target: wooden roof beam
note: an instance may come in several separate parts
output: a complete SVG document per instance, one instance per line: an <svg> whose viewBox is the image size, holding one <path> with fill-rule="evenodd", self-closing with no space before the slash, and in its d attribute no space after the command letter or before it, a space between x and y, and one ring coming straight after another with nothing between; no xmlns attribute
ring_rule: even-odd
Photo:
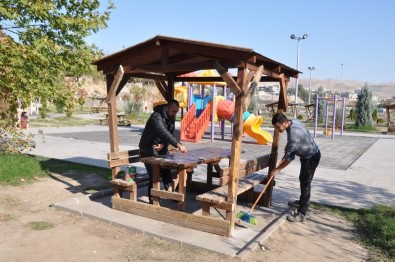
<svg viewBox="0 0 395 262"><path fill-rule="evenodd" d="M218 72L221 76L223 80L224 81L226 82L229 88L231 88L232 92L237 96L241 94L242 94L242 90L233 78L231 74L217 61L214 64L214 66Z"/></svg>
<svg viewBox="0 0 395 262"><path fill-rule="evenodd" d="M122 79L123 79L124 71L122 65L120 65L118 70L113 81L112 82L111 86L107 94L106 103L111 103L111 98L116 95L115 94Z"/></svg>
<svg viewBox="0 0 395 262"><path fill-rule="evenodd" d="M165 81L161 80L154 80L154 82L160 92L164 98L165 99L167 99L167 83L166 85Z"/></svg>
<svg viewBox="0 0 395 262"><path fill-rule="evenodd" d="M144 55L142 54L148 53L155 50L156 46L146 46L134 50L129 52L130 53L121 54L124 52L120 52L112 55L107 60L106 57L92 63L93 65L97 65L97 71L102 71L102 70L116 66L120 64L126 65L129 59L134 57L138 55L139 56Z"/></svg>
<svg viewBox="0 0 395 262"><path fill-rule="evenodd" d="M227 48L225 49L220 46L207 46L199 44L189 43L188 44L180 42L168 41L160 41L160 44L166 44L169 48L173 48L181 51L185 53L193 53L198 55L201 54L206 55L210 55L217 58L217 59L221 57L225 59L228 58L240 57L245 57L246 52L251 52L252 54L252 49L242 49L238 50L237 48ZM239 59L242 60L244 59Z"/></svg>
<svg viewBox="0 0 395 262"><path fill-rule="evenodd" d="M286 111L288 106L287 93L287 87L288 83L285 79L284 74L281 74L280 77L280 91L279 100L278 109L282 109L285 113Z"/></svg>
<svg viewBox="0 0 395 262"><path fill-rule="evenodd" d="M248 108L251 102L253 94L255 93L256 88L258 85L262 76L263 66L259 66L255 72L253 80L248 89L248 91L244 100L243 107L243 112L247 111Z"/></svg>
<svg viewBox="0 0 395 262"><path fill-rule="evenodd" d="M165 66L157 64L149 65L136 65L132 67L129 68L131 69L127 72L130 73L134 73L155 72L160 73L173 72L171 73L188 71L190 72L199 70L203 69L212 68L213 66L214 61L203 61L205 62L193 63L192 63L169 64Z"/></svg>

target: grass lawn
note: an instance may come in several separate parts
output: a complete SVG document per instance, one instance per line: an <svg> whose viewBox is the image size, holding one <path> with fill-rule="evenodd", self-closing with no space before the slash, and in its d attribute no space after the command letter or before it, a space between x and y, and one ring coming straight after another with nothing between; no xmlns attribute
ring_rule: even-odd
<svg viewBox="0 0 395 262"><path fill-rule="evenodd" d="M340 207L323 205L314 203L311 207L336 213L345 217L354 224L359 238L369 250L371 261L395 261L395 206L389 206L379 205L372 208L355 209L351 209Z"/></svg>
<svg viewBox="0 0 395 262"><path fill-rule="evenodd" d="M100 120L94 119L87 119L72 117L71 118L65 117L48 117L44 119L42 118L30 119L29 122L29 126L32 127L49 127L47 126L56 127L74 126L89 125L98 124Z"/></svg>
<svg viewBox="0 0 395 262"><path fill-rule="evenodd" d="M31 156L20 154L0 154L0 184L5 185L10 185L15 186L32 182L41 177L49 176L51 173L60 174L67 171L73 171L80 175L84 175L84 173L93 173L103 177L109 180L111 176L111 172L109 169L98 167L69 162L53 159L41 157Z"/></svg>

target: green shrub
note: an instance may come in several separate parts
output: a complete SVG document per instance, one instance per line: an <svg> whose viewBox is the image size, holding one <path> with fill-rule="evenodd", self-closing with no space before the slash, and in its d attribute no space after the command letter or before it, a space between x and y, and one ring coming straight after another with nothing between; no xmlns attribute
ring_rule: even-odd
<svg viewBox="0 0 395 262"><path fill-rule="evenodd" d="M374 122L375 121L376 122L378 118L378 117L377 113L378 115L377 108L375 108L372 114L372 118Z"/></svg>
<svg viewBox="0 0 395 262"><path fill-rule="evenodd" d="M35 147L35 144L33 140L34 136L34 135L30 133L30 134L26 135L20 130L13 127L2 127L4 128L0 128L0 154L7 153L19 153L23 152L27 150L30 150Z"/></svg>
<svg viewBox="0 0 395 262"><path fill-rule="evenodd" d="M299 114L298 114L297 118L298 120L302 120L303 119L303 115Z"/></svg>
<svg viewBox="0 0 395 262"><path fill-rule="evenodd" d="M377 118L376 123L380 124L384 123L384 120L381 118Z"/></svg>

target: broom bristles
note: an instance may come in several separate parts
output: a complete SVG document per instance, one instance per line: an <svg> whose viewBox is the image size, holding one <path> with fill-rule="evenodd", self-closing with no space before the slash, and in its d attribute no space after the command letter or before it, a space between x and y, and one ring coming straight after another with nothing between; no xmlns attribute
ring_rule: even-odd
<svg viewBox="0 0 395 262"><path fill-rule="evenodd" d="M256 217L251 215L250 212L246 213L246 212L241 211L235 216L240 219L244 221L253 225L257 225L257 221Z"/></svg>

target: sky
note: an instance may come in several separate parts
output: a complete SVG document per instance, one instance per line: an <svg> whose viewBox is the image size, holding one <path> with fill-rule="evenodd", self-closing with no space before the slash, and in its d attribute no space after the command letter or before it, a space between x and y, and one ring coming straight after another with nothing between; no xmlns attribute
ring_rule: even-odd
<svg viewBox="0 0 395 262"><path fill-rule="evenodd" d="M107 54L132 46L159 35L251 48L262 55L296 69L297 65L297 51L298 41L290 38L291 33L300 37L307 33L309 38L299 41L299 64L300 78L310 78L308 67L316 67L311 73L313 79L355 80L378 84L380 83L395 82L395 0L286 0L278 1L256 0L203 0L199 1L177 0L113 0L116 7L112 12L108 27L87 38L88 43L95 44ZM105 5L107 0L99 0Z"/></svg>

